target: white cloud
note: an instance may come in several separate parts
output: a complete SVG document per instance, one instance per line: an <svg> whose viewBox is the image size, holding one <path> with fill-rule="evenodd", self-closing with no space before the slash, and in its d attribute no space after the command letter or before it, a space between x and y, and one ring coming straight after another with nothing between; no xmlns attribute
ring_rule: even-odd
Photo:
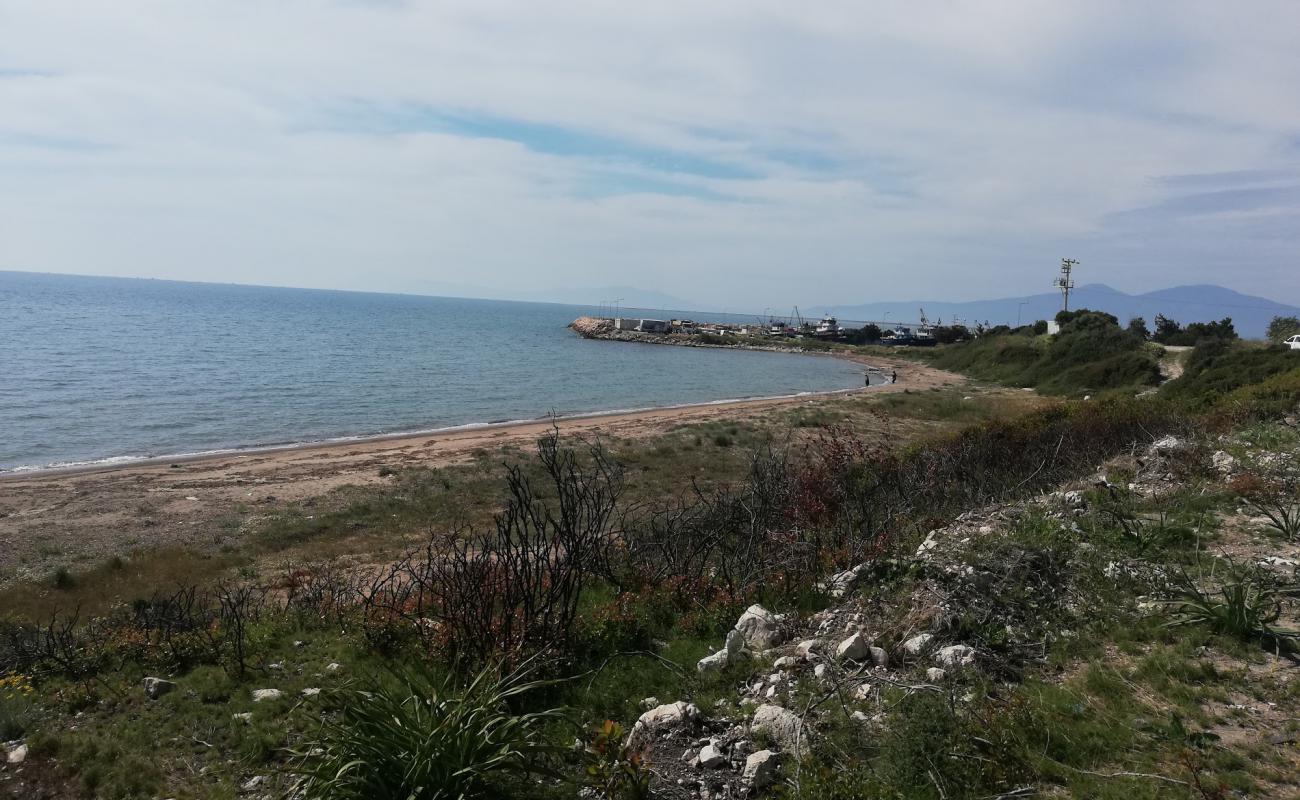
<svg viewBox="0 0 1300 800"><path fill-rule="evenodd" d="M1184 210L1174 200L1203 190L1166 177L1240 173L1248 185L1293 187L1300 154L1300 56L1292 44L1300 6L1260 3L1248 13L1216 3L923 3L899 4L747 2L689 3L420 3L215 0L24 3L0 0L0 268L402 290L443 282L503 291L524 287L633 284L731 307L797 300L957 299L1044 288L1060 255L1083 259L1082 277L1141 291L1180 282L1219 282L1297 302L1300 286L1287 268L1300 241L1297 206Z"/></svg>

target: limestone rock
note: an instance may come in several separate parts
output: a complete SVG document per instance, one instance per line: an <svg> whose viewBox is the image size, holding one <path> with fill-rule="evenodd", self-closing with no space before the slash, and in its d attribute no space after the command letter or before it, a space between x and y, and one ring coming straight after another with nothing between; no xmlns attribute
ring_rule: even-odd
<svg viewBox="0 0 1300 800"><path fill-rule="evenodd" d="M20 743L8 750L6 757L6 763L10 765L20 765L25 761L28 754L28 746L24 743Z"/></svg>
<svg viewBox="0 0 1300 800"><path fill-rule="evenodd" d="M681 701L669 704L664 704L643 713L634 725L628 737L628 746L634 750L644 748L654 735L670 729L694 725L700 718L700 711L694 704Z"/></svg>
<svg viewBox="0 0 1300 800"><path fill-rule="evenodd" d="M770 750L761 750L748 756L741 776L756 788L763 788L772 784L777 778L780 758L778 754Z"/></svg>
<svg viewBox="0 0 1300 800"><path fill-rule="evenodd" d="M944 669L936 667L931 667L926 670L927 681L928 680L933 683L937 683L941 681L946 677L946 673Z"/></svg>
<svg viewBox="0 0 1300 800"><path fill-rule="evenodd" d="M143 684L146 695L151 699L156 699L174 690L177 686L174 682L155 677L144 677Z"/></svg>
<svg viewBox="0 0 1300 800"><path fill-rule="evenodd" d="M266 689L260 689L252 691L252 698L253 702L259 702L276 700L282 697L284 693L279 689L270 688Z"/></svg>
<svg viewBox="0 0 1300 800"><path fill-rule="evenodd" d="M710 743L701 749L698 757L700 766L704 768L711 769L718 768L726 765L728 762L727 756L714 744Z"/></svg>
<svg viewBox="0 0 1300 800"><path fill-rule="evenodd" d="M974 663L976 656L976 650L970 646L958 644L945 647L938 650L935 654L935 662L942 666L948 667L965 666Z"/></svg>
<svg viewBox="0 0 1300 800"><path fill-rule="evenodd" d="M903 649L907 654L915 656L920 654L927 649L933 639L933 635L928 633L922 633L906 641L903 645Z"/></svg>
<svg viewBox="0 0 1300 800"><path fill-rule="evenodd" d="M751 731L755 734L766 734L784 750L801 757L804 750L802 723L797 715L783 707L771 704L765 704L756 709L751 725Z"/></svg>
<svg viewBox="0 0 1300 800"><path fill-rule="evenodd" d="M838 660L861 661L869 657L871 653L871 646L869 641L862 633L856 633L839 643L836 652L836 656Z"/></svg>
<svg viewBox="0 0 1300 800"><path fill-rule="evenodd" d="M745 644L752 650L765 650L779 643L779 619L760 605L754 603L741 616L734 627L743 637Z"/></svg>
<svg viewBox="0 0 1300 800"><path fill-rule="evenodd" d="M1212 457L1212 464L1215 470L1222 474L1227 475L1233 473L1237 467L1237 460L1231 455L1223 451L1216 451Z"/></svg>
<svg viewBox="0 0 1300 800"><path fill-rule="evenodd" d="M729 659L729 653L727 649L723 649L701 659L697 663L697 671L703 673L719 671L727 666Z"/></svg>
<svg viewBox="0 0 1300 800"><path fill-rule="evenodd" d="M866 575L870 565L862 564L831 576L823 582L821 588L831 596L835 598L840 598L858 586Z"/></svg>

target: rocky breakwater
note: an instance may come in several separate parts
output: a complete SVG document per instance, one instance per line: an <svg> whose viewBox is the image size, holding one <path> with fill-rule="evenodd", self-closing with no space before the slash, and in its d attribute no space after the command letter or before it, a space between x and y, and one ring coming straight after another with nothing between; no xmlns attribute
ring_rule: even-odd
<svg viewBox="0 0 1300 800"><path fill-rule="evenodd" d="M585 338L604 338L615 332L613 321L607 318L600 318L583 316L574 320L569 326L574 331Z"/></svg>
<svg viewBox="0 0 1300 800"><path fill-rule="evenodd" d="M613 319L583 316L570 323L568 327L584 338L615 341L649 343L693 347L752 350L770 352L804 352L802 347L754 344L748 341L730 343L715 341L707 341L697 334L678 332L661 333L623 330L616 330Z"/></svg>

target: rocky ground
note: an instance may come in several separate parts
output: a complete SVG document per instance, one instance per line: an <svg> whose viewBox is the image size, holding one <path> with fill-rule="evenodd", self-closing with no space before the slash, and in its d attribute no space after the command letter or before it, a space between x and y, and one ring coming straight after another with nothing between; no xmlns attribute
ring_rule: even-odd
<svg viewBox="0 0 1300 800"><path fill-rule="evenodd" d="M675 699L646 698L630 738L633 746L647 748L659 797L711 799L751 797L780 782L797 784L803 756L846 717L870 740L879 734L900 694L933 693L962 698L981 679L1012 681L1041 664L1054 642L1077 635L1071 620L1082 625L1090 611L1080 606L1070 576L1099 566L1107 581L1136 588L1125 601L1135 613L1159 613L1172 568L1138 558L1087 564L1092 548L1087 541L1096 498L1123 491L1151 501L1186 490L1188 463L1197 461L1216 481L1229 482L1249 468L1295 473L1295 451L1262 449L1235 437L1201 444L1166 436L1145 449L1102 466L1095 477L1030 501L971 510L951 525L931 532L914 552L887 565L864 564L828 578L823 588L839 600L827 609L804 617L751 605L716 652L698 662L700 673L728 670L736 676L734 696L706 709ZM1284 749L1292 780L1300 778L1300 762L1295 749L1293 686L1300 686L1297 662L1277 653L1252 659L1205 653L1218 670L1260 674L1257 691L1243 691L1206 705L1206 711L1227 721L1211 730L1224 747ZM1230 512L1223 514L1214 548L1218 556L1276 571L1282 579L1294 579L1300 544L1269 535L1265 516ZM1032 519L1077 535L1081 546L1054 577L1050 565L1038 572L1039 583L993 555L1003 533ZM983 610L1006 626L995 650L980 641L963 640L957 620ZM885 570L923 575L902 598L882 598L873 586ZM997 607L995 585L1011 581L1031 598L1022 607ZM1131 478L1122 487L1110 481L1117 473ZM1041 604L1045 620L1035 620L1031 610Z"/></svg>

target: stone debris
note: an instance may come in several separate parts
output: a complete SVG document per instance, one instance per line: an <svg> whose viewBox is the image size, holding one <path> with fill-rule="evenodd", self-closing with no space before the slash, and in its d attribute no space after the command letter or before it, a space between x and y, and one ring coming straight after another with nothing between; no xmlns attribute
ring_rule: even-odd
<svg viewBox="0 0 1300 800"><path fill-rule="evenodd" d="M22 742L17 742L11 746L7 746L6 763L10 765L20 765L26 760L28 753L28 746Z"/></svg>
<svg viewBox="0 0 1300 800"><path fill-rule="evenodd" d="M946 672L944 669L936 667L931 667L926 669L926 679L932 683L938 683L944 680L946 676Z"/></svg>

